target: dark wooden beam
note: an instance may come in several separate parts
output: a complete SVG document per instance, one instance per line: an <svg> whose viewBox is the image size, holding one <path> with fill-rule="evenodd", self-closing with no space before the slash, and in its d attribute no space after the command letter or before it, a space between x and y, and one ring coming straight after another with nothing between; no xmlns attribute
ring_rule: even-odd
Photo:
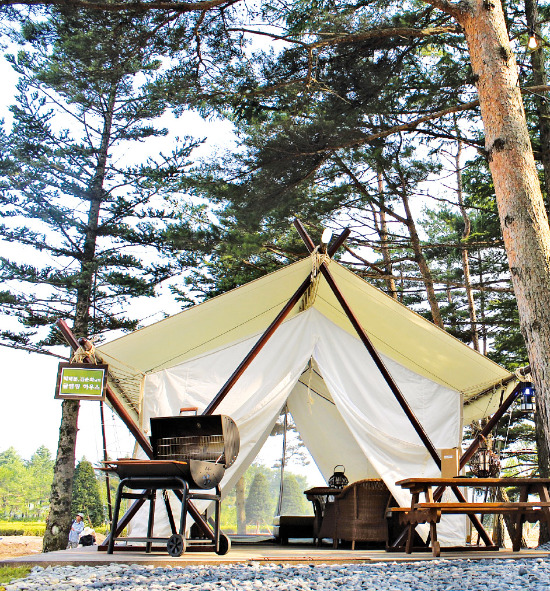
<svg viewBox="0 0 550 591"><path fill-rule="evenodd" d="M441 461L436 449L431 440L411 408L368 337L334 280L329 270L326 265L322 264L320 270L343 309L363 344L367 350L394 396L395 397L437 466L441 468Z"/></svg>
<svg viewBox="0 0 550 591"><path fill-rule="evenodd" d="M499 407L489 420L483 429L477 435L466 451L462 455L459 462L459 469L462 470L477 450L482 442L492 431L496 426L501 417L505 414L515 401L521 390L521 383L518 383L514 389ZM434 492L434 500L436 501L440 499L446 487L440 486Z"/></svg>
<svg viewBox="0 0 550 591"><path fill-rule="evenodd" d="M303 225L299 219L295 219L293 223L295 227L303 241L307 249L310 254L314 251L315 245L311 238L305 229Z"/></svg>
<svg viewBox="0 0 550 591"><path fill-rule="evenodd" d="M142 448L149 458L153 458L153 450L147 438L122 404L109 385L107 385L106 394L106 398L113 409L123 421L138 443ZM79 343L65 321L60 318L56 324L66 340L73 350L78 349ZM85 362L91 362L91 358L86 358Z"/></svg>
<svg viewBox="0 0 550 591"><path fill-rule="evenodd" d="M311 276L307 277L279 313L252 348L231 376L203 412L203 416L212 414L222 401L253 360L258 354L289 313L298 302L307 290L311 282Z"/></svg>
<svg viewBox="0 0 550 591"><path fill-rule="evenodd" d="M461 470L477 450L482 442L493 430L502 416L503 416L516 400L522 388L522 384L518 383L514 389L495 412L484 427L476 437L467 450L462 455L459 464Z"/></svg>
<svg viewBox="0 0 550 591"><path fill-rule="evenodd" d="M436 464L440 469L441 465L441 461L436 449L432 442L412 410L371 342L333 278L327 266L323 263L320 267L320 271L323 275L347 316L359 337L363 343L387 384L400 405ZM310 253L315 249L314 244L300 221L296 219L294 224ZM345 231L338 238L339 246L345 238L340 241Z"/></svg>
<svg viewBox="0 0 550 591"><path fill-rule="evenodd" d="M345 228L344 230L331 245L328 246L327 254L332 258L337 251L347 238L350 235L351 231L349 228Z"/></svg>
<svg viewBox="0 0 550 591"><path fill-rule="evenodd" d="M204 415L209 415L213 413L223 400L250 364L277 329L284 320L288 314L306 292L311 282L311 278L308 276L263 334L227 381L202 413ZM350 230L346 228L334 242L328 250L329 256L332 256L342 244L349 234ZM306 245L310 253L314 248L313 243L303 228L298 219L294 223L305 242L309 241Z"/></svg>
<svg viewBox="0 0 550 591"><path fill-rule="evenodd" d="M438 467L441 468L441 461L436 449L429 437L416 417L369 339L335 282L326 265L322 263L320 270L345 312L357 333L403 410ZM475 515L469 515L472 523L487 546L492 545L492 540L480 521ZM295 220L294 224L310 253L315 249L314 243L299 220ZM453 492L458 499L464 502L465 500L459 488L453 487ZM405 530L396 543L406 534ZM338 239L340 247L343 240L339 241L342 235Z"/></svg>

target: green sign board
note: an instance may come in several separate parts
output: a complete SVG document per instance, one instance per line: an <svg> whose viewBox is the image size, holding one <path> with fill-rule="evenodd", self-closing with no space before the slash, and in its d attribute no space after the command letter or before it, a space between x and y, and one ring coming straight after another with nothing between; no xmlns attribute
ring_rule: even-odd
<svg viewBox="0 0 550 591"><path fill-rule="evenodd" d="M105 396L107 380L107 365L76 364L74 363L60 363L59 365L57 381L56 398L69 399L105 400Z"/></svg>

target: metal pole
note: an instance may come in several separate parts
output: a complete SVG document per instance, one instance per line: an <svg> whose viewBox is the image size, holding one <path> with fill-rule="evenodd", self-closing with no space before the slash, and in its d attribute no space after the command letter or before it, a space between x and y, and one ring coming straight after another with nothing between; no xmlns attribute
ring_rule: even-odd
<svg viewBox="0 0 550 591"><path fill-rule="evenodd" d="M108 458L106 442L105 424L104 415L104 404L102 400L100 402L100 411L101 425L103 445L103 453L104 461L107 462ZM110 487L110 480L109 473L105 471L106 492L108 509L109 523L113 522L112 521L112 507Z"/></svg>
<svg viewBox="0 0 550 591"><path fill-rule="evenodd" d="M283 440L282 453L280 475L280 485L278 502L277 511L277 515L281 515L282 508L282 504L284 492L284 476L286 455L287 439L288 413L288 408L285 403L284 411L283 432Z"/></svg>

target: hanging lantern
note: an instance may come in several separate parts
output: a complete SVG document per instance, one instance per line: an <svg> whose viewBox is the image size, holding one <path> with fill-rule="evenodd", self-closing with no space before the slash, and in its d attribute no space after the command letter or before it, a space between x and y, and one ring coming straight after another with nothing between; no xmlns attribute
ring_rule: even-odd
<svg viewBox="0 0 550 591"><path fill-rule="evenodd" d="M522 386L520 405L520 410L526 413L530 413L535 411L535 390L532 383L527 382Z"/></svg>
<svg viewBox="0 0 550 591"><path fill-rule="evenodd" d="M469 465L471 471L475 476L480 478L497 477L500 472L500 458L490 449L490 445L485 439L484 442L470 460Z"/></svg>
<svg viewBox="0 0 550 591"><path fill-rule="evenodd" d="M536 36L535 28L533 27L532 26L529 32L528 45L528 49L532 51L537 49L539 44L538 43Z"/></svg>
<svg viewBox="0 0 550 591"><path fill-rule="evenodd" d="M345 467L342 465L335 466L333 475L328 480L329 487L341 489L345 487L349 483L348 478L344 475ZM337 470L338 468L342 468L342 471Z"/></svg>

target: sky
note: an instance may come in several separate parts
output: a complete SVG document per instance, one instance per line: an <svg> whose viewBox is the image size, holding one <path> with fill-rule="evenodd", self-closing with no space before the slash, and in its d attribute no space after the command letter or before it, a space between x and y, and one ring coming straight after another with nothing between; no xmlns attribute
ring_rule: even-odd
<svg viewBox="0 0 550 591"><path fill-rule="evenodd" d="M61 400L54 398L59 358L21 351L0 346L0 452L13 446L23 459L29 459L40 446L45 445L55 457L61 416ZM76 456L77 462L84 457L95 464L103 459L103 449L99 403L95 401L82 401L79 416ZM172 121L171 135L180 137L186 134L209 138L200 149L204 156L210 150L219 149L230 144L233 136L230 124L218 121L205 122L197 114L193 113ZM105 405L105 421L108 454L110 458L130 456L135 442L123 422ZM7 107L14 102L16 77L8 64L0 59L0 74L2 81L0 88L0 113L9 125L10 117ZM269 438L257 461L271 466L281 457L281 437ZM306 468L289 462L288 471L306 475L310 485L322 485L324 480L312 461ZM68 349L60 348L57 352L61 355L68 355ZM147 301L147 314L151 315L151 302ZM11 248L7 244L0 242L0 249Z"/></svg>

